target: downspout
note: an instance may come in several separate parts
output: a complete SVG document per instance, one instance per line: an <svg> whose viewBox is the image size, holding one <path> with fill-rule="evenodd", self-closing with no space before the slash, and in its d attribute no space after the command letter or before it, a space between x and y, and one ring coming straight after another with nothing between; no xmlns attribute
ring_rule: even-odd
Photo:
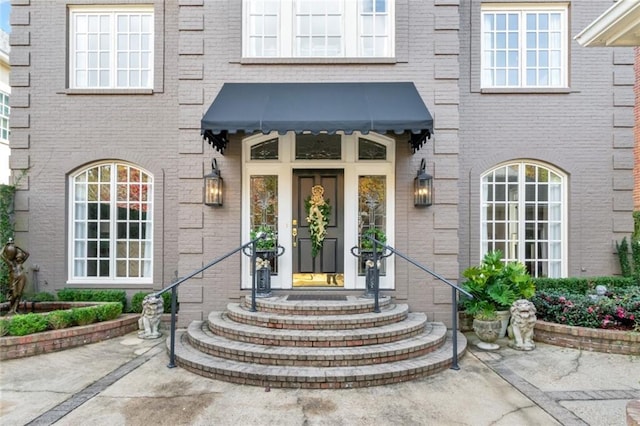
<svg viewBox="0 0 640 426"><path fill-rule="evenodd" d="M166 241L165 232L165 209L166 199L165 195L166 191L166 177L165 170L163 167L162 172L162 214L161 212L162 220L162 241L161 245L162 249L162 259L161 278L161 282L162 288L164 288L165 278L165 255L166 251L165 250L165 239Z"/></svg>

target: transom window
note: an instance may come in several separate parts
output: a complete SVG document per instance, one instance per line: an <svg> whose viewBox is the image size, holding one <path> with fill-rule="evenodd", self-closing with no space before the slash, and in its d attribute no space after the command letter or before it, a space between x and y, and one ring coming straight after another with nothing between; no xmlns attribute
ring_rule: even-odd
<svg viewBox="0 0 640 426"><path fill-rule="evenodd" d="M565 275L565 252L566 248L565 233L565 177L560 173L542 165L519 162L500 166L488 172L482 177L481 200L481 241L482 255L493 250L501 250L505 260L519 260L525 264L533 277L560 277Z"/></svg>
<svg viewBox="0 0 640 426"><path fill-rule="evenodd" d="M119 163L106 163L91 166L71 177L71 256L72 262L70 270L71 281L119 282L123 281L152 282L152 245L153 181L151 176L143 170L131 165Z"/></svg>
<svg viewBox="0 0 640 426"><path fill-rule="evenodd" d="M151 7L137 7L108 10L92 8L72 8L70 12L70 84L72 88L153 88L153 52L154 38L153 11Z"/></svg>
<svg viewBox="0 0 640 426"><path fill-rule="evenodd" d="M567 87L568 61L568 26L566 5L545 5L538 7L532 6L524 8L515 6L491 5L483 5L481 30L482 34L482 87L487 88L552 88Z"/></svg>
<svg viewBox="0 0 640 426"><path fill-rule="evenodd" d="M245 29L244 34L244 55L251 58L304 57L393 57L393 49L394 19L393 14L394 0L281 0L244 0Z"/></svg>
<svg viewBox="0 0 640 426"><path fill-rule="evenodd" d="M9 137L9 116L10 112L9 99L9 95L0 91L0 140L4 141L8 141Z"/></svg>

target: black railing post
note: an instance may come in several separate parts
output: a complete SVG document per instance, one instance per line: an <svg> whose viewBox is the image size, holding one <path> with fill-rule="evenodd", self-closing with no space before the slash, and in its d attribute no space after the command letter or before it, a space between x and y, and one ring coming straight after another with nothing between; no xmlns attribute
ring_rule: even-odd
<svg viewBox="0 0 640 426"><path fill-rule="evenodd" d="M257 276L256 264L257 254L257 241L253 241L252 245L251 256L252 285L252 293L251 312L257 312L256 305L256 298ZM259 238L264 238L261 234Z"/></svg>
<svg viewBox="0 0 640 426"><path fill-rule="evenodd" d="M457 345L458 313L457 315L457 293L456 288L452 287L452 342L453 350L452 365L450 368L454 370L459 370L458 362Z"/></svg>
<svg viewBox="0 0 640 426"><path fill-rule="evenodd" d="M175 341L176 321L177 299L177 286L171 288L171 318L170 341L170 358L168 366L170 368L176 367L175 360Z"/></svg>
<svg viewBox="0 0 640 426"><path fill-rule="evenodd" d="M374 279L374 313L380 313L379 300L379 283L378 252L378 242L376 239L372 239L373 244L373 257Z"/></svg>

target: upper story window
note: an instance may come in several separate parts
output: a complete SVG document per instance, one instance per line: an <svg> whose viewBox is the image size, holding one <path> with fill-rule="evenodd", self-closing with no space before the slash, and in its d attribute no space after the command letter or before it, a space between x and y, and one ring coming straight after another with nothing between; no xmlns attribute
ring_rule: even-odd
<svg viewBox="0 0 640 426"><path fill-rule="evenodd" d="M538 6L528 4L524 6L495 4L482 6L482 88L567 88L568 74L568 34L567 5L546 4Z"/></svg>
<svg viewBox="0 0 640 426"><path fill-rule="evenodd" d="M289 57L304 58L373 57L392 57L394 38L394 0L244 0L244 56L252 58L285 58Z"/></svg>
<svg viewBox="0 0 640 426"><path fill-rule="evenodd" d="M0 91L0 140L4 141L8 141L9 137L9 115L10 111L9 102L9 95Z"/></svg>
<svg viewBox="0 0 640 426"><path fill-rule="evenodd" d="M70 11L70 87L80 89L151 89L153 85L153 76L154 16L152 7L89 8L73 7Z"/></svg>

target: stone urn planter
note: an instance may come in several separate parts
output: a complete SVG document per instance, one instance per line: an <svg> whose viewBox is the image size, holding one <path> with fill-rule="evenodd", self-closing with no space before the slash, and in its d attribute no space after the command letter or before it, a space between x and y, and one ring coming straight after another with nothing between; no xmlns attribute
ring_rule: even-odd
<svg viewBox="0 0 640 426"><path fill-rule="evenodd" d="M500 331L499 338L502 338L507 336L507 331L510 320L511 315L510 310L498 310L497 309L496 314L498 318L501 322L501 327Z"/></svg>
<svg viewBox="0 0 640 426"><path fill-rule="evenodd" d="M477 344L479 348L486 350L497 350L500 346L495 343L500 336L501 328L502 324L499 318L495 317L490 318L482 316L477 316L473 322L473 329L478 338L482 341Z"/></svg>

